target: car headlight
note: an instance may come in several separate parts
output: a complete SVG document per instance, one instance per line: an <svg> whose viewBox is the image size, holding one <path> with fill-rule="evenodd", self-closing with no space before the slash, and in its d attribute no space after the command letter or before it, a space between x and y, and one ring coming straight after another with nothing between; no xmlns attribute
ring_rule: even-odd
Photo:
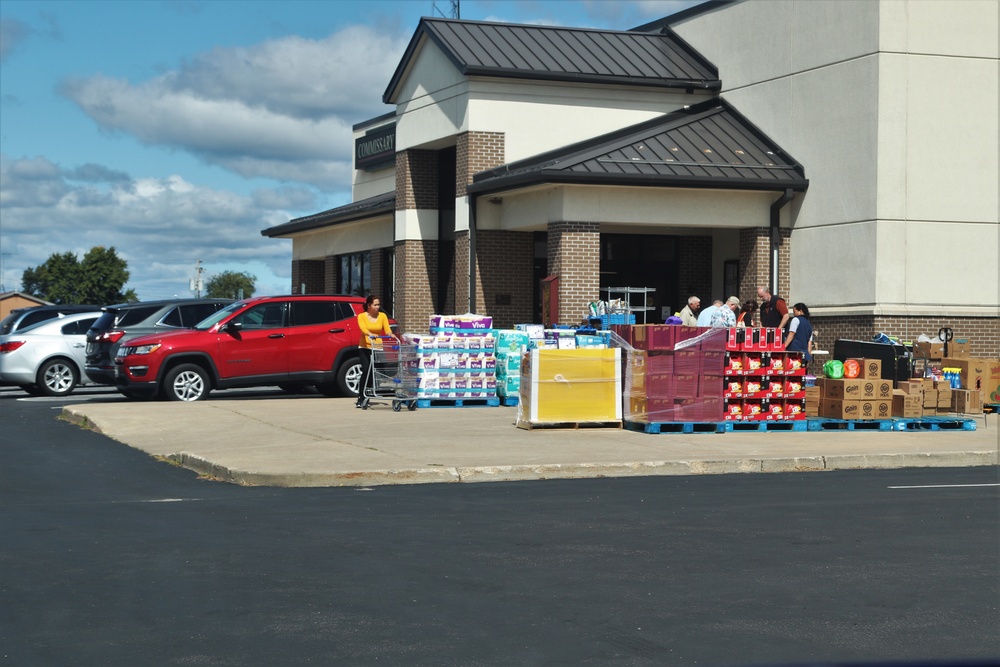
<svg viewBox="0 0 1000 667"><path fill-rule="evenodd" d="M148 345L143 345L131 347L130 353L134 355L146 355L154 352L160 348L162 344L150 344Z"/></svg>

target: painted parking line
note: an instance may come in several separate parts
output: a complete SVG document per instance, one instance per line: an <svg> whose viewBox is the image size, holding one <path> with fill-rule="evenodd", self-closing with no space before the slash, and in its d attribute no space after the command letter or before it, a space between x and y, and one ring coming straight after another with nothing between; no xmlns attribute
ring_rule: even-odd
<svg viewBox="0 0 1000 667"><path fill-rule="evenodd" d="M889 486L888 489L919 489L942 488L964 488L987 487L1000 487L1000 483L987 483L983 484L950 484L928 485L896 486Z"/></svg>

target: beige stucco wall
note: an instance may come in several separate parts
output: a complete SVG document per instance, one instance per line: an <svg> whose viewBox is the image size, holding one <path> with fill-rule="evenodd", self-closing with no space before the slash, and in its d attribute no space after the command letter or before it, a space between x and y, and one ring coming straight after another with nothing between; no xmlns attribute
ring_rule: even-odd
<svg viewBox="0 0 1000 667"><path fill-rule="evenodd" d="M321 229L296 235L293 242L293 260L319 260L329 256L364 251L372 249L393 246L393 220L390 215L354 223L348 223L329 228Z"/></svg>
<svg viewBox="0 0 1000 667"><path fill-rule="evenodd" d="M809 303L817 315L840 313L965 315L995 313L1000 301L1000 228L998 202L998 0L750 0L699 16L673 27L719 68L725 97L804 165L811 187L795 210L791 276L795 299ZM971 250L976 258L951 270L954 259L968 257Z"/></svg>

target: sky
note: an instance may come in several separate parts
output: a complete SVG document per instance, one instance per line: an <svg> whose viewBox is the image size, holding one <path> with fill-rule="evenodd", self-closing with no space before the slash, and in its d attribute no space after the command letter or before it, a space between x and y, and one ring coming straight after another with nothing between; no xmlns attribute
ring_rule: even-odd
<svg viewBox="0 0 1000 667"><path fill-rule="evenodd" d="M451 16L453 2L438 0L279 0L139 0L89 1L3 0L0 4L0 291L20 291L23 270L43 264L52 254L71 252L81 259L94 246L113 247L128 264L130 288L143 300L194 296L189 284L200 259L205 281L223 271L248 272L256 277L257 294L285 294L291 290L291 240L265 238L260 230L351 202L352 125L394 111L380 99L421 16ZM627 30L698 3L702 0L464 0L460 5L461 19Z"/></svg>

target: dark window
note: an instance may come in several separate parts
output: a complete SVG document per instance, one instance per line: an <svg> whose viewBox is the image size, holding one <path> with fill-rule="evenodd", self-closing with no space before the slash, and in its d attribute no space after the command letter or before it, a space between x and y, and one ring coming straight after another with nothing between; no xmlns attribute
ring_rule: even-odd
<svg viewBox="0 0 1000 667"><path fill-rule="evenodd" d="M159 324L172 327L182 327L180 308L174 307L160 320Z"/></svg>
<svg viewBox="0 0 1000 667"><path fill-rule="evenodd" d="M51 311L44 311L26 314L17 329L24 329L38 323L58 316L58 313Z"/></svg>
<svg viewBox="0 0 1000 667"><path fill-rule="evenodd" d="M181 326L188 327L193 327L216 312L227 304L219 303L203 303L201 304L187 304L181 305L178 309L180 312Z"/></svg>
<svg viewBox="0 0 1000 667"><path fill-rule="evenodd" d="M364 252L340 256L340 270L339 293L366 296L371 288L370 261L371 252Z"/></svg>
<svg viewBox="0 0 1000 667"><path fill-rule="evenodd" d="M347 303L331 301L296 301L291 303L291 326L298 326L331 323L354 316L353 310Z"/></svg>
<svg viewBox="0 0 1000 667"><path fill-rule="evenodd" d="M93 318L89 318L80 320L64 325L61 329L61 333L64 335L82 335L86 334L89 328L93 325L97 318L96 316Z"/></svg>
<svg viewBox="0 0 1000 667"><path fill-rule="evenodd" d="M155 314L160 310L161 306L147 306L127 309L120 311L115 326L119 328L124 327L133 326L142 322Z"/></svg>
<svg viewBox="0 0 1000 667"><path fill-rule="evenodd" d="M285 302L275 302L257 305L232 320L241 323L242 327L247 330L254 329L266 329L279 328L284 326L284 320Z"/></svg>

